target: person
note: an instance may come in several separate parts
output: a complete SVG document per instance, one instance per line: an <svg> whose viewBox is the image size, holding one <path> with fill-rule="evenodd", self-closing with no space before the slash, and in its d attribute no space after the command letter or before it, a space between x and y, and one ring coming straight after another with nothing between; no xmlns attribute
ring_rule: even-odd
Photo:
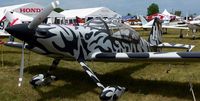
<svg viewBox="0 0 200 101"><path fill-rule="evenodd" d="M76 20L75 25L78 26L79 26L80 21L81 23L81 17L80 19L77 15L76 17Z"/></svg>

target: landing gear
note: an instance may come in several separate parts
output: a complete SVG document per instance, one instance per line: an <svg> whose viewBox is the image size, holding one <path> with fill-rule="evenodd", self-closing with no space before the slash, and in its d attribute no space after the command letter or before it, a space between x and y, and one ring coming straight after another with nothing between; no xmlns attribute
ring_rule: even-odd
<svg viewBox="0 0 200 101"><path fill-rule="evenodd" d="M89 76L96 84L102 91L100 95L100 99L103 101L114 101L118 99L125 91L126 91L128 90L124 87L120 87L120 86L113 87L109 86L105 87L104 86L93 72L83 61L78 61L84 70Z"/></svg>
<svg viewBox="0 0 200 101"><path fill-rule="evenodd" d="M124 87L116 86L117 87L113 87L107 86L109 87L104 88L101 93L100 95L100 99L103 101L114 101L118 99L125 91L126 91L128 90Z"/></svg>
<svg viewBox="0 0 200 101"><path fill-rule="evenodd" d="M89 76L96 84L102 91L100 95L101 96L99 96L102 101L114 101L118 99L126 90L127 92L127 89L125 87L115 86L114 87L110 86L105 87L100 81L90 68L86 65L87 64L83 62L85 61L78 61L80 65L81 65L84 70ZM60 60L61 59L55 59L52 64L52 65L48 71L48 72L44 74L40 74L36 75L31 79L30 84L34 86L33 87L48 85L49 84L53 81L57 79L56 76L52 75L51 75L52 70L54 70L57 66Z"/></svg>
<svg viewBox="0 0 200 101"><path fill-rule="evenodd" d="M57 80L56 76L52 75L50 74L52 74L52 70L54 70L57 66L60 60L61 59L55 59L52 64L51 66L47 72L48 73L42 74L40 74L33 76L30 82L30 84L34 87L40 86L44 86L49 84L53 81Z"/></svg>
<svg viewBox="0 0 200 101"><path fill-rule="evenodd" d="M37 74L39 75L34 75L36 76L32 77L32 81L31 79L30 83L34 88L38 86L42 86L49 85L52 81L56 80L56 76L52 75L42 74Z"/></svg>
<svg viewBox="0 0 200 101"><path fill-rule="evenodd" d="M194 41L196 39L196 35L194 34L198 31L195 29L193 29L192 32L193 33L192 38Z"/></svg>
<svg viewBox="0 0 200 101"><path fill-rule="evenodd" d="M194 36L191 38L194 40L197 38Z"/></svg>
<svg viewBox="0 0 200 101"><path fill-rule="evenodd" d="M164 28L163 30L163 34L167 34L168 33L167 28Z"/></svg>
<svg viewBox="0 0 200 101"><path fill-rule="evenodd" d="M180 31L180 35L179 38L183 38L183 34L181 29Z"/></svg>

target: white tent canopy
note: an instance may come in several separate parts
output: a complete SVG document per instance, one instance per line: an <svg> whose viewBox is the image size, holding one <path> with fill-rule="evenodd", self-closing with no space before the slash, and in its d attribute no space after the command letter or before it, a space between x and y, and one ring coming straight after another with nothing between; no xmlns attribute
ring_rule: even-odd
<svg viewBox="0 0 200 101"><path fill-rule="evenodd" d="M104 7L98 7L94 8L90 8L80 9L66 10L60 13L64 15L66 19L72 19L76 18L76 16L81 18L94 17L106 17L111 18L117 16L117 17L121 17L122 16L117 13L113 11L108 8Z"/></svg>
<svg viewBox="0 0 200 101"><path fill-rule="evenodd" d="M33 19L33 17L31 17L21 14L22 13L13 12L13 15L18 17L20 19L18 20L25 21L32 21Z"/></svg>
<svg viewBox="0 0 200 101"><path fill-rule="evenodd" d="M165 9L162 14L167 16L171 16L171 14Z"/></svg>
<svg viewBox="0 0 200 101"><path fill-rule="evenodd" d="M170 13L165 9L162 13L163 15L170 16L177 16L175 15Z"/></svg>

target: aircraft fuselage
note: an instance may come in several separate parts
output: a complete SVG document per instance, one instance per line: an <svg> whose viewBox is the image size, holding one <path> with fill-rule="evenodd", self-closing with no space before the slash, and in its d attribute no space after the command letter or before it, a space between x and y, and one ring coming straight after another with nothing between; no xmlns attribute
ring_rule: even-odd
<svg viewBox="0 0 200 101"><path fill-rule="evenodd" d="M68 57L72 57L76 59L80 59L80 58L85 60L90 59L90 58L93 53L110 52L114 53L121 52L147 52L151 50L150 47L149 43L145 40L139 37L138 39L134 39L134 41L125 39L121 39L114 37L112 36L114 35L109 35L106 31L102 30L95 29L90 27L78 26L55 25L40 25L36 31L33 41L34 40L39 44L35 44L35 47L31 49L34 51L36 46L38 48L36 52L38 53L50 55L55 54L58 56ZM30 43L31 45L31 40ZM37 51L40 50L42 51Z"/></svg>

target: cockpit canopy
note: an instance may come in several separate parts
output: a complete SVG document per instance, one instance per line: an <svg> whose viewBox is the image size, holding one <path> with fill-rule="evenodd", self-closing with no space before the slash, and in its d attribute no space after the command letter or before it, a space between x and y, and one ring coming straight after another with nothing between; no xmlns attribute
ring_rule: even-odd
<svg viewBox="0 0 200 101"><path fill-rule="evenodd" d="M127 25L124 24L117 21L111 20L104 20L100 18L96 18L94 19L93 19L87 22L84 26L90 27L96 29L100 30L104 30L106 32L112 37L119 39L121 39L129 41L138 42L140 40L140 36L139 36L138 32L137 32Z"/></svg>

